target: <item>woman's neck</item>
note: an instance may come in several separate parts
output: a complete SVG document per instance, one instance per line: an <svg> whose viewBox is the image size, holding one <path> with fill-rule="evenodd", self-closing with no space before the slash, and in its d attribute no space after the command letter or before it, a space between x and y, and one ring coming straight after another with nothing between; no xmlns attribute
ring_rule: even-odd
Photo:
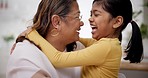
<svg viewBox="0 0 148 78"><path fill-rule="evenodd" d="M47 37L46 40L54 47L58 50L60 51L64 51L66 48L66 46L67 44L63 42L61 38L55 37Z"/></svg>

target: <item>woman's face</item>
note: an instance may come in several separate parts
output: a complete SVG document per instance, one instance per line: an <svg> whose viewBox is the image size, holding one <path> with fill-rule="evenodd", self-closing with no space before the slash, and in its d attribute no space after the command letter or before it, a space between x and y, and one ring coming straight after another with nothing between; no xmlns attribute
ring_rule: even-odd
<svg viewBox="0 0 148 78"><path fill-rule="evenodd" d="M104 10L101 5L99 5L95 2L92 7L91 14L91 18L90 16L89 20L92 30L91 34L92 32L92 37L95 39L99 40L101 38L109 38L113 35L114 31L113 26L114 21L113 23L113 18L111 17L109 13Z"/></svg>
<svg viewBox="0 0 148 78"><path fill-rule="evenodd" d="M62 28L61 33L65 39L66 40L68 41L66 42L72 42L80 40L79 39L79 31L81 26L83 26L83 23L79 17L80 17L80 12L79 7L77 2L75 2L77 1L73 2L72 7L70 13L67 14L64 19L65 21L64 20Z"/></svg>

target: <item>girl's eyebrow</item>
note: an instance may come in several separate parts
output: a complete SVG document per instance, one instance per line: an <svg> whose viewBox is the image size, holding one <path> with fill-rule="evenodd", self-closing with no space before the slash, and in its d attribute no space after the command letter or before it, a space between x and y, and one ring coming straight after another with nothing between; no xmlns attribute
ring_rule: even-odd
<svg viewBox="0 0 148 78"><path fill-rule="evenodd" d="M94 12L97 12L102 13L102 12L98 10L94 10Z"/></svg>
<svg viewBox="0 0 148 78"><path fill-rule="evenodd" d="M90 11L90 13L95 13L96 12L103 13L101 11L97 10L94 10Z"/></svg>

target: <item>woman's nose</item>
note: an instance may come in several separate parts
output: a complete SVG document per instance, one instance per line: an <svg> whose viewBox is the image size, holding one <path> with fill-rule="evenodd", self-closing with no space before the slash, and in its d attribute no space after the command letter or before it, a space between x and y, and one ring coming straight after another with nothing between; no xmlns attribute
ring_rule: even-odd
<svg viewBox="0 0 148 78"><path fill-rule="evenodd" d="M82 21L80 21L80 26L83 26L84 24L84 22Z"/></svg>

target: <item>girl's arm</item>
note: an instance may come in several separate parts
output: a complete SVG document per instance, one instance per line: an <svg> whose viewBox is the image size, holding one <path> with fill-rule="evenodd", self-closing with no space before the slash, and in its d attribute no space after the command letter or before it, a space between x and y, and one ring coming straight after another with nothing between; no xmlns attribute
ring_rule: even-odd
<svg viewBox="0 0 148 78"><path fill-rule="evenodd" d="M36 30L34 30L28 34L27 37L28 38L41 48L41 49L52 63L55 67L66 67L75 66L90 65L98 65L103 63L109 52L111 47L108 43L101 41L103 42L99 42L95 44L94 44L91 46L81 50L69 52L61 52L57 50L48 42L42 37L40 36Z"/></svg>
<svg viewBox="0 0 148 78"><path fill-rule="evenodd" d="M96 42L97 42L97 40L90 38L80 38L80 42L86 47L87 47L91 45Z"/></svg>

